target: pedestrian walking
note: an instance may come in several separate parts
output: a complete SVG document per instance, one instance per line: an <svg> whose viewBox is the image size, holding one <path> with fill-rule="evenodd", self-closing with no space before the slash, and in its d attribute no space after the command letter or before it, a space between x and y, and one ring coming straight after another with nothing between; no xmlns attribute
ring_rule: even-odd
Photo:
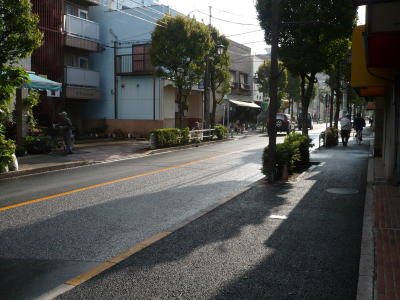
<svg viewBox="0 0 400 300"><path fill-rule="evenodd" d="M341 126L341 134L342 142L343 146L347 146L348 141L349 139L351 128L351 124L350 115L345 115L341 120L340 122Z"/></svg>
<svg viewBox="0 0 400 300"><path fill-rule="evenodd" d="M72 123L68 115L65 111L62 112L58 114L62 117L62 121L58 124L58 127L62 129L64 145L65 147L65 154L73 154L72 147L72 127L73 129Z"/></svg>

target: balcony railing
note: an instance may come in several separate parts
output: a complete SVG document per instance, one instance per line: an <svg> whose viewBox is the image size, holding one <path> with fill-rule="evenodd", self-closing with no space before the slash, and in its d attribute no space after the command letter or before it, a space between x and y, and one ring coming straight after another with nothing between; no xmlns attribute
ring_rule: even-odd
<svg viewBox="0 0 400 300"><path fill-rule="evenodd" d="M76 16L70 15L66 14L68 15L65 15L64 24L64 30L69 34L87 39L98 41L99 39L99 24L95 22L80 18Z"/></svg>
<svg viewBox="0 0 400 300"><path fill-rule="evenodd" d="M249 84L235 82L231 82L231 94L235 94L244 95L248 96L251 95L251 91L250 86Z"/></svg>
<svg viewBox="0 0 400 300"><path fill-rule="evenodd" d="M116 60L116 71L117 75L136 75L153 74L155 71L155 69L151 62L150 55L147 53L139 53L137 54L133 54L117 55Z"/></svg>
<svg viewBox="0 0 400 300"><path fill-rule="evenodd" d="M70 67L66 67L65 70L65 80L64 80L67 85L75 86L88 87L99 87L100 85L100 80L99 73L95 71L80 68Z"/></svg>

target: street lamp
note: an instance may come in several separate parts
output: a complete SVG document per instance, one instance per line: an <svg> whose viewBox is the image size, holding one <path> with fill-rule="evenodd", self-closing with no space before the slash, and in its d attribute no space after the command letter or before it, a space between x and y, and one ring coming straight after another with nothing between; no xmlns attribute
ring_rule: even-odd
<svg viewBox="0 0 400 300"><path fill-rule="evenodd" d="M208 130L210 123L210 98L209 91L210 69L210 63L212 59L212 58L209 53L206 58L206 67L204 79L204 99L203 103L204 107L203 112L204 110L204 128ZM217 44L214 49L216 50L217 57L223 54L225 49L224 45L220 44Z"/></svg>

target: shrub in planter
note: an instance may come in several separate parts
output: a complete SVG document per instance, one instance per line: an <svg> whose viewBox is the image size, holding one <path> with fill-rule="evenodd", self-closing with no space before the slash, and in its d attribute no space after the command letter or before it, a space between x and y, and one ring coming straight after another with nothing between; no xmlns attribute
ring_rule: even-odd
<svg viewBox="0 0 400 300"><path fill-rule="evenodd" d="M27 136L26 138L25 136L24 144L26 149L29 154L35 154L48 153L52 150L53 142L51 138L47 136Z"/></svg>
<svg viewBox="0 0 400 300"><path fill-rule="evenodd" d="M325 144L325 134L326 136L326 145L324 146L328 147L337 146L338 144L339 133L338 129L334 128L327 128L326 131L322 132L320 136L320 140L321 138L324 142Z"/></svg>
<svg viewBox="0 0 400 300"><path fill-rule="evenodd" d="M214 128L214 132L218 139L223 139L227 137L228 133L228 131L226 127L221 125L215 125Z"/></svg>
<svg viewBox="0 0 400 300"><path fill-rule="evenodd" d="M152 133L155 140L155 144L157 148L159 148L173 146L179 145L181 142L181 130L176 128L167 128L163 129L158 129L151 131L151 135Z"/></svg>
<svg viewBox="0 0 400 300"><path fill-rule="evenodd" d="M300 157L298 161L297 161L295 165L296 167L300 167L302 165L309 163L310 158L309 149L309 148L313 146L312 140L309 136L300 134L298 133L291 133L285 137L285 143L294 144L296 148L297 146L298 148Z"/></svg>
<svg viewBox="0 0 400 300"><path fill-rule="evenodd" d="M275 171L277 175L277 179L280 179L281 171L282 168L285 164L288 168L288 170L293 170L295 163L299 161L300 159L299 145L297 142L295 143L284 142L284 143L276 145L276 169ZM269 156L268 152L269 147L267 146L264 150L262 160L263 165L262 170L263 174L267 175L268 173Z"/></svg>
<svg viewBox="0 0 400 300"><path fill-rule="evenodd" d="M188 127L187 127L181 130L181 144L185 145L190 143L190 132Z"/></svg>

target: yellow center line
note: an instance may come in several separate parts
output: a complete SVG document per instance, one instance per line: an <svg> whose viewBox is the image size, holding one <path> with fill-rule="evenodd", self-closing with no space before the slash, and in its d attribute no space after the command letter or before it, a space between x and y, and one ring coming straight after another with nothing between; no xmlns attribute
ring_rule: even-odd
<svg viewBox="0 0 400 300"><path fill-rule="evenodd" d="M4 211L23 206L59 197L76 193L93 189L99 187L105 186L116 183L138 178L153 174L164 172L174 169L195 164L201 162L237 153L252 149L246 149L212 156L197 160L186 163L184 163L169 167L147 172L140 174L122 178L101 183L81 188L76 189L61 193L39 198L28 201L15 204L3 207L0 207L0 211Z"/></svg>

